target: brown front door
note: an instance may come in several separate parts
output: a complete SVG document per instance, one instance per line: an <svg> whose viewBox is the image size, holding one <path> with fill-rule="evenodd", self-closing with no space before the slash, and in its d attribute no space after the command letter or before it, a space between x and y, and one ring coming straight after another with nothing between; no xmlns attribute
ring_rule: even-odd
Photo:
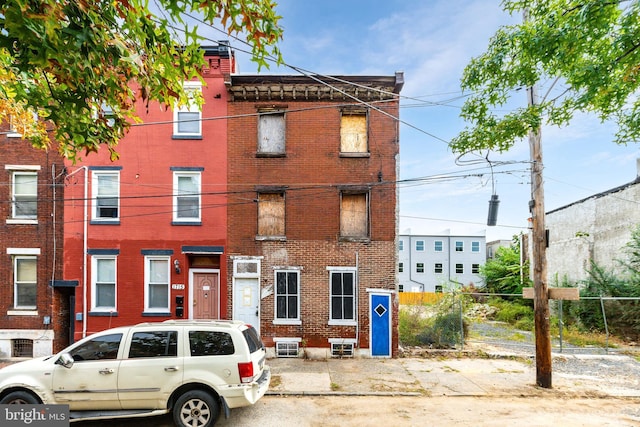
<svg viewBox="0 0 640 427"><path fill-rule="evenodd" d="M193 319L219 319L219 274L215 272L209 273L194 273L193 278Z"/></svg>

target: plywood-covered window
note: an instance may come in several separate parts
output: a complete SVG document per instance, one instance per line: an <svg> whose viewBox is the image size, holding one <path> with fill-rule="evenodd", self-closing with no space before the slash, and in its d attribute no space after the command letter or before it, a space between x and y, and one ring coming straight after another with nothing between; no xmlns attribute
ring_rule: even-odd
<svg viewBox="0 0 640 427"><path fill-rule="evenodd" d="M284 192L272 192L270 193L264 192L258 194L258 236L285 236L285 196Z"/></svg>
<svg viewBox="0 0 640 427"><path fill-rule="evenodd" d="M366 112L360 111L343 111L341 116L340 139L340 153L368 153L367 122L367 117Z"/></svg>
<svg viewBox="0 0 640 427"><path fill-rule="evenodd" d="M369 238L369 233L368 195L368 193L361 193L341 192L340 219L340 236L348 238Z"/></svg>
<svg viewBox="0 0 640 427"><path fill-rule="evenodd" d="M284 111L272 110L270 111L261 111L258 120L258 144L257 151L259 155L274 156L281 156L285 154L285 142L286 128L285 115Z"/></svg>

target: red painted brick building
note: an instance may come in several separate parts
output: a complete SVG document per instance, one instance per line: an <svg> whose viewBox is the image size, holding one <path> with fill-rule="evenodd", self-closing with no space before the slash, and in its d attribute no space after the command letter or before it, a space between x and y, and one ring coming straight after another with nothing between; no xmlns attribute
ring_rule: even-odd
<svg viewBox="0 0 640 427"><path fill-rule="evenodd" d="M74 289L62 280L63 220L63 187L64 163L55 150L45 151L33 148L30 142L25 140L6 122L0 124L0 151L2 155L0 176L0 273L0 357L39 357L60 350L69 343L70 302Z"/></svg>
<svg viewBox="0 0 640 427"><path fill-rule="evenodd" d="M134 126L117 147L121 159L112 163L106 150L86 156L75 165L68 164L68 173L65 179L64 280L76 283L73 331L75 339L111 327L147 321L159 321L171 318L227 318L226 246L227 220L227 128L225 119L228 103L225 83L235 66L232 52L227 45L203 47L208 66L201 72L206 83L184 82L188 90L201 91L204 102L201 108L194 104L182 108L164 109L160 105L140 106L138 113L143 122Z"/></svg>
<svg viewBox="0 0 640 427"><path fill-rule="evenodd" d="M277 356L334 356L358 354L385 357L396 355L398 347L396 281L397 189L396 185L399 149L398 117L399 111L398 96L404 77L399 73L394 76L341 76L336 78L293 76L232 76L229 89L228 154L228 235L227 299L232 315L259 326L265 345L274 348Z"/></svg>

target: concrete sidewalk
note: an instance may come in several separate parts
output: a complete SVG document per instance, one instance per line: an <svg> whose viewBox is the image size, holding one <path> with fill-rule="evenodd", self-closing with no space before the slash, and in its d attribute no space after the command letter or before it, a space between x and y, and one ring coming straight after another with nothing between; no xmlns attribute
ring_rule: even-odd
<svg viewBox="0 0 640 427"><path fill-rule="evenodd" d="M272 371L272 380L268 395L375 395L398 396L414 395L437 396L513 396L522 397L555 394L576 397L640 397L640 387L638 376L632 372L622 375L612 376L607 370L607 363L627 364L640 371L640 363L628 356L620 355L586 356L578 355L561 355L564 363L568 356L579 374L566 373L557 369L552 371L552 389L544 389L536 386L536 366L533 360L513 357L495 358L417 358L375 359L367 358L312 360L296 358L274 358L267 361ZM595 375L591 369L579 370L582 363L597 367Z"/></svg>

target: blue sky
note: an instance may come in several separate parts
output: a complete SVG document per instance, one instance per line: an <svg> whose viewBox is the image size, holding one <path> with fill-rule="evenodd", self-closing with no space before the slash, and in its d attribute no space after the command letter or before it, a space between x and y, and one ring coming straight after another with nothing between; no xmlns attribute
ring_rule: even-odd
<svg viewBox="0 0 640 427"><path fill-rule="evenodd" d="M463 129L466 124L458 117L462 103L460 84L462 71L471 58L484 52L490 38L501 25L520 22L520 16L512 17L502 11L499 0L277 0L285 37L280 46L285 62L313 73L336 75L392 75L397 71L404 71L405 83L402 91L400 161L400 180L427 178L416 183L400 185L400 232L410 229L413 234L437 233L447 229L459 234L485 232L488 240L507 239L527 228L528 202L531 196L528 141L520 141L507 154L488 153L491 162L511 162L503 165L494 164L494 177L492 181L489 165L482 157L465 156L461 165L445 144ZM636 160L640 155L639 145L618 146L612 142L614 126L600 123L594 116L578 115L570 127L542 129L546 212L591 195L632 181L637 175ZM488 202L494 189L500 200L497 227L487 227ZM241 73L256 73L257 69L247 54L237 52ZM526 104L525 92L514 93L513 105ZM271 67L266 73L297 74L292 69ZM232 40L232 47L243 50L247 47ZM224 39L218 32L213 40ZM540 94L546 89L541 81Z"/></svg>

